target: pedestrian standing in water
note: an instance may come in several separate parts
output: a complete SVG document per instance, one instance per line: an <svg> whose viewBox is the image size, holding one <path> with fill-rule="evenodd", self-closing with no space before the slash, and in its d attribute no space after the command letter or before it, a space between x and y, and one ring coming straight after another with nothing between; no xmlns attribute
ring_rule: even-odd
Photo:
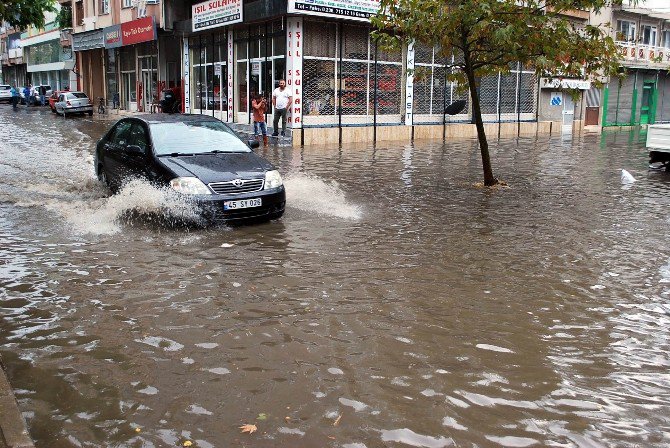
<svg viewBox="0 0 670 448"><path fill-rule="evenodd" d="M46 96L47 90L46 86L42 85L39 86L39 91L41 106L45 106L46 102Z"/></svg>
<svg viewBox="0 0 670 448"><path fill-rule="evenodd" d="M265 98L262 94L258 94L252 102L253 116L254 123L253 124L254 136L258 138L259 132L259 127L263 137L264 146L268 144L267 129L265 119L265 115L267 111L267 103Z"/></svg>
<svg viewBox="0 0 670 448"><path fill-rule="evenodd" d="M286 83L283 79L279 81L279 86L274 91L272 97L272 103L274 107L273 130L273 136L278 136L278 125L280 116L282 120L282 128L281 135L285 136L287 113L288 109L291 105L292 101L292 96L288 89L286 89Z"/></svg>
<svg viewBox="0 0 670 448"><path fill-rule="evenodd" d="M20 98L20 94L18 89L14 86L12 86L10 90L11 95L11 99L13 110L18 110L17 106L19 102Z"/></svg>
<svg viewBox="0 0 670 448"><path fill-rule="evenodd" d="M23 88L23 92L25 103L27 107L32 105L32 93L31 95L32 87L30 83Z"/></svg>

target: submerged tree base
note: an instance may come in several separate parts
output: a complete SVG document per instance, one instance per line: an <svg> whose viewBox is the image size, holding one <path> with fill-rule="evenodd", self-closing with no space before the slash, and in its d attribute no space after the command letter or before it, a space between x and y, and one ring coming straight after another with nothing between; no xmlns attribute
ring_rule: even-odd
<svg viewBox="0 0 670 448"><path fill-rule="evenodd" d="M495 183L491 185L487 185L486 186L484 182L477 182L473 184L474 187L478 189L484 189L495 190L511 188L507 182L500 180L496 178L494 181Z"/></svg>

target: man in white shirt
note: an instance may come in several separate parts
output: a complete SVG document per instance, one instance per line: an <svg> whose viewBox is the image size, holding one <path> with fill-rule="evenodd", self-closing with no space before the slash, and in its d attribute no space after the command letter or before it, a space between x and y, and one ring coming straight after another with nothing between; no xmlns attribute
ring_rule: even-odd
<svg viewBox="0 0 670 448"><path fill-rule="evenodd" d="M280 116L282 120L282 130L281 135L285 136L287 112L292 102L292 97L290 91L286 87L286 83L283 79L279 81L279 86L273 91L272 98L272 103L274 107L273 126L273 136L278 136L278 125Z"/></svg>

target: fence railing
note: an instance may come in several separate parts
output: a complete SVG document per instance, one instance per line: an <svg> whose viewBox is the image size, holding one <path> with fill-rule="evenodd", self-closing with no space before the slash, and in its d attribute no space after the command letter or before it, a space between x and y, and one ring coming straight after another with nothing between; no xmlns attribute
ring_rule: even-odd
<svg viewBox="0 0 670 448"><path fill-rule="evenodd" d="M670 68L670 48L647 45L632 42L618 41L616 43L619 49L619 53L623 60L623 65L638 65L647 66L651 68Z"/></svg>

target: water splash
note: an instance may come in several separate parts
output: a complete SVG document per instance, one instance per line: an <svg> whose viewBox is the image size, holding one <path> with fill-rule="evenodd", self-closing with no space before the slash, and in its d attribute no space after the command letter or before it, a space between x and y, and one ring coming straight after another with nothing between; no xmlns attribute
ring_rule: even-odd
<svg viewBox="0 0 670 448"><path fill-rule="evenodd" d="M343 219L354 220L359 220L362 216L362 211L360 206L348 202L345 196L344 192L336 182L327 182L312 176L301 174L288 175L285 180L287 199L287 205L290 207L324 216L330 216Z"/></svg>
<svg viewBox="0 0 670 448"><path fill-rule="evenodd" d="M202 220L198 207L186 197L166 187L160 188L141 180L132 180L124 185L118 193L112 196L84 201L76 201L64 207L62 202L46 205L49 209L60 214L71 226L75 232L85 234L112 234L120 232L122 224L136 218L143 220L166 222L189 222L198 223Z"/></svg>

